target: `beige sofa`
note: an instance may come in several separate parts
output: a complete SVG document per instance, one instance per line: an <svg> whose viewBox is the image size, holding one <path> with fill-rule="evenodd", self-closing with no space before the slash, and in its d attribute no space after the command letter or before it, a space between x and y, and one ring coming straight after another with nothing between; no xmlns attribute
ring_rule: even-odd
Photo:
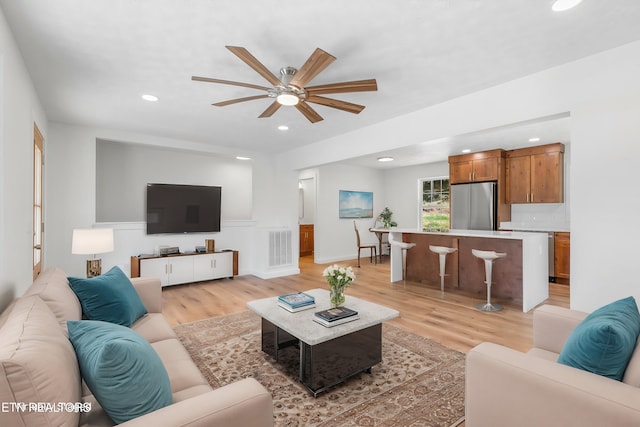
<svg viewBox="0 0 640 427"><path fill-rule="evenodd" d="M82 314L80 303L69 286L65 273L59 269L49 269L41 274L24 295L13 302L0 316L0 426L112 426L113 422L102 409L82 380L73 347L67 336L66 320L80 320ZM199 371L162 314L161 286L159 280L139 278L132 281L148 312L131 326L152 345L166 368L171 385L173 404L122 424L128 426L273 426L273 405L270 393L255 380L250 378L213 390Z"/></svg>
<svg viewBox="0 0 640 427"><path fill-rule="evenodd" d="M558 357L569 334L588 314L555 306L545 305L535 310L533 318L533 347L528 353L524 353L492 343L483 343L468 352L466 362L466 427L507 426L531 427L550 426L610 426L623 427L640 426L640 343L638 343L625 372L622 382L556 363Z"/></svg>

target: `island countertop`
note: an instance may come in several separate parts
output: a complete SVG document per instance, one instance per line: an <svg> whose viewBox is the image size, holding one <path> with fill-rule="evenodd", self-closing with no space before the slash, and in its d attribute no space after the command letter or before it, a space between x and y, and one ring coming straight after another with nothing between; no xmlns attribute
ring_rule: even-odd
<svg viewBox="0 0 640 427"><path fill-rule="evenodd" d="M454 229L442 232L423 231L418 229L393 227L370 229L376 233L390 233L394 239L415 243L415 247L407 250L406 272L407 280L416 281L439 287L438 256L429 250L429 245L455 247L457 251L447 256L446 273L446 287L459 290L486 298L486 287L484 283L484 262L472 255L471 249L491 250L508 253L506 258L498 260L494 265L493 276L492 297L502 298L522 304L522 311L527 312L548 298L548 238L545 233L512 231L460 230ZM391 248L391 282L402 280L402 250L396 247Z"/></svg>
<svg viewBox="0 0 640 427"><path fill-rule="evenodd" d="M516 231L501 231L479 230L473 230L451 229L447 231L425 231L409 228L389 227L391 228L375 228L369 229L373 232L377 232L388 233L392 232L408 234L447 235L461 237L482 237L489 238L512 239L522 240L531 238L536 239L540 239L540 233L536 232Z"/></svg>

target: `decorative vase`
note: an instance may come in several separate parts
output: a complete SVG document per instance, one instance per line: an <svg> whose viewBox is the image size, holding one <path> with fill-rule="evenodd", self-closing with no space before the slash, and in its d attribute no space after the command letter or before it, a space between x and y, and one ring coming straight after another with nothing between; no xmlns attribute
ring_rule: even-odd
<svg viewBox="0 0 640 427"><path fill-rule="evenodd" d="M330 286L330 301L331 307L335 308L342 307L345 301L344 291L344 287L334 286Z"/></svg>

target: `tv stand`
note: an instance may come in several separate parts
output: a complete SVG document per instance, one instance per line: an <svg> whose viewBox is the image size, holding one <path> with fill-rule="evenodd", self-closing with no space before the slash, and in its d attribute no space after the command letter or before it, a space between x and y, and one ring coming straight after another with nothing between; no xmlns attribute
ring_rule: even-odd
<svg viewBox="0 0 640 427"><path fill-rule="evenodd" d="M224 251L220 252L193 253L187 254L176 254L161 256L140 255L131 257L131 277L156 277L160 279L162 286L166 286L225 278L232 278L238 274L238 251Z"/></svg>

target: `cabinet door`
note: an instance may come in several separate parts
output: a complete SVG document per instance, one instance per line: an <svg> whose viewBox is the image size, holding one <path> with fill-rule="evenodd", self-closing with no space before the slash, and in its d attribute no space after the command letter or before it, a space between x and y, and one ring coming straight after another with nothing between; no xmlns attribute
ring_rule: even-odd
<svg viewBox="0 0 640 427"><path fill-rule="evenodd" d="M563 153L559 152L552 152L550 153L537 154L531 156L531 191L530 202L537 203L563 203Z"/></svg>
<svg viewBox="0 0 640 427"><path fill-rule="evenodd" d="M313 251L314 240L313 229L313 225L307 224L303 224L305 225L300 225L300 256L312 255Z"/></svg>
<svg viewBox="0 0 640 427"><path fill-rule="evenodd" d="M163 287L169 285L169 268L167 258L150 258L148 259L140 259L140 277L152 277L159 278Z"/></svg>
<svg viewBox="0 0 640 427"><path fill-rule="evenodd" d="M211 280L214 275L214 254L210 253L211 254L207 254L197 255L193 256L194 268L194 281L198 281Z"/></svg>
<svg viewBox="0 0 640 427"><path fill-rule="evenodd" d="M473 161L469 160L470 161L456 162L450 163L450 184L465 183L472 182L473 165Z"/></svg>
<svg viewBox="0 0 640 427"><path fill-rule="evenodd" d="M528 203L530 195L531 165L530 156L523 156L519 157L511 157L507 159L507 194L506 198L507 203Z"/></svg>
<svg viewBox="0 0 640 427"><path fill-rule="evenodd" d="M213 254L214 267L213 274L213 278L222 278L233 277L233 252L227 251Z"/></svg>
<svg viewBox="0 0 640 427"><path fill-rule="evenodd" d="M177 256L168 258L169 268L169 284L172 285L193 282L194 274L194 265L192 256Z"/></svg>
<svg viewBox="0 0 640 427"><path fill-rule="evenodd" d="M473 161L473 173L472 177L474 182L491 181L498 180L498 158L488 158L486 159L479 159Z"/></svg>
<svg viewBox="0 0 640 427"><path fill-rule="evenodd" d="M570 233L564 232L556 232L554 238L554 264L556 277L560 278L569 279L570 277Z"/></svg>

